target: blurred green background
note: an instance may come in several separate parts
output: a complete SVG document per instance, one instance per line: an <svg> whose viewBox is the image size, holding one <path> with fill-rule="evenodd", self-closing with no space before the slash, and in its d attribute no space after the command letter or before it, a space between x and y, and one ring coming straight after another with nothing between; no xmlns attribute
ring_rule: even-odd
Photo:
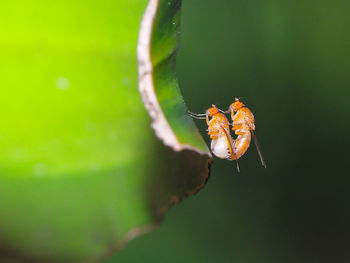
<svg viewBox="0 0 350 263"><path fill-rule="evenodd" d="M206 187L195 196L187 199L169 211L161 227L150 233L134 240L121 252L105 262L150 262L154 263L203 262L227 262L248 263L277 262L350 262L350 178L349 168L350 124L349 89L350 71L350 27L350 1L277 1L187 0L183 2L182 19L182 36L177 71L184 98L190 110L194 112L204 112L213 102L225 110L235 97L241 96L243 101L255 114L258 137L267 163L267 169L262 168L253 144L240 162L241 174L236 173L234 163L216 158L213 163L211 177ZM204 122L198 121L198 125L206 139Z"/></svg>

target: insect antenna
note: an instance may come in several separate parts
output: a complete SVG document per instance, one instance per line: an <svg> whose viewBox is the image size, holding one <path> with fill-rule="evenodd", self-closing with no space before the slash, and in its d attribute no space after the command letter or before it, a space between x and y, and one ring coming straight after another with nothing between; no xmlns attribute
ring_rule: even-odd
<svg viewBox="0 0 350 263"><path fill-rule="evenodd" d="M253 136L254 142L256 146L258 154L260 158L262 166L264 166L266 169L266 164L264 159L262 153L260 146L253 130L251 130L251 132Z"/></svg>

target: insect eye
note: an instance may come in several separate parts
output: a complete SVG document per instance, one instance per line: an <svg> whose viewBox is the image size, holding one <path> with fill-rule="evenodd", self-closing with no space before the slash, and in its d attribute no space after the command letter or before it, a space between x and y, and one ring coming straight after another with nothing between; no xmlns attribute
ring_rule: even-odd
<svg viewBox="0 0 350 263"><path fill-rule="evenodd" d="M242 103L237 101L237 102L234 103L234 106L238 108L240 108L242 105Z"/></svg>
<svg viewBox="0 0 350 263"><path fill-rule="evenodd" d="M216 114L217 113L217 109L215 108L210 108L209 110L210 114Z"/></svg>

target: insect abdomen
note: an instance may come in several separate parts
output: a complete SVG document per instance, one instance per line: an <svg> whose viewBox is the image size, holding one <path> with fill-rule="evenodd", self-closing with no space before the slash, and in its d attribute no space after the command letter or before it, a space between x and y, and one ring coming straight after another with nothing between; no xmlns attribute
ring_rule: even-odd
<svg viewBox="0 0 350 263"><path fill-rule="evenodd" d="M229 159L231 156L229 148L226 137L222 136L219 136L218 139L214 140L212 140L211 145L211 150L215 156L216 156L223 159Z"/></svg>
<svg viewBox="0 0 350 263"><path fill-rule="evenodd" d="M251 135L250 131L246 131L243 135L238 135L238 136L234 143L234 150L235 158L238 159L243 155L245 154L249 147L251 140Z"/></svg>

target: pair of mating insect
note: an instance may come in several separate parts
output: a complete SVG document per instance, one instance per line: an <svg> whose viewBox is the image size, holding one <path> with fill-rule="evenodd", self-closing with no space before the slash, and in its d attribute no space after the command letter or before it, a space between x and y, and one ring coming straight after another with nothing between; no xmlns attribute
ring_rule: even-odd
<svg viewBox="0 0 350 263"><path fill-rule="evenodd" d="M231 104L227 111L222 111L214 105L203 114L198 114L189 112L190 116L197 119L205 119L208 126L208 134L211 140L211 150L215 156L223 159L236 160L238 173L239 171L238 159L245 154L249 147L252 136L255 143L262 165L266 168L266 165L256 137L254 133L255 129L255 122L253 114L239 99L235 98L235 102ZM237 136L236 140L232 138L230 132L230 125L232 125L232 129ZM232 123L230 123L225 115L227 112L231 114Z"/></svg>

